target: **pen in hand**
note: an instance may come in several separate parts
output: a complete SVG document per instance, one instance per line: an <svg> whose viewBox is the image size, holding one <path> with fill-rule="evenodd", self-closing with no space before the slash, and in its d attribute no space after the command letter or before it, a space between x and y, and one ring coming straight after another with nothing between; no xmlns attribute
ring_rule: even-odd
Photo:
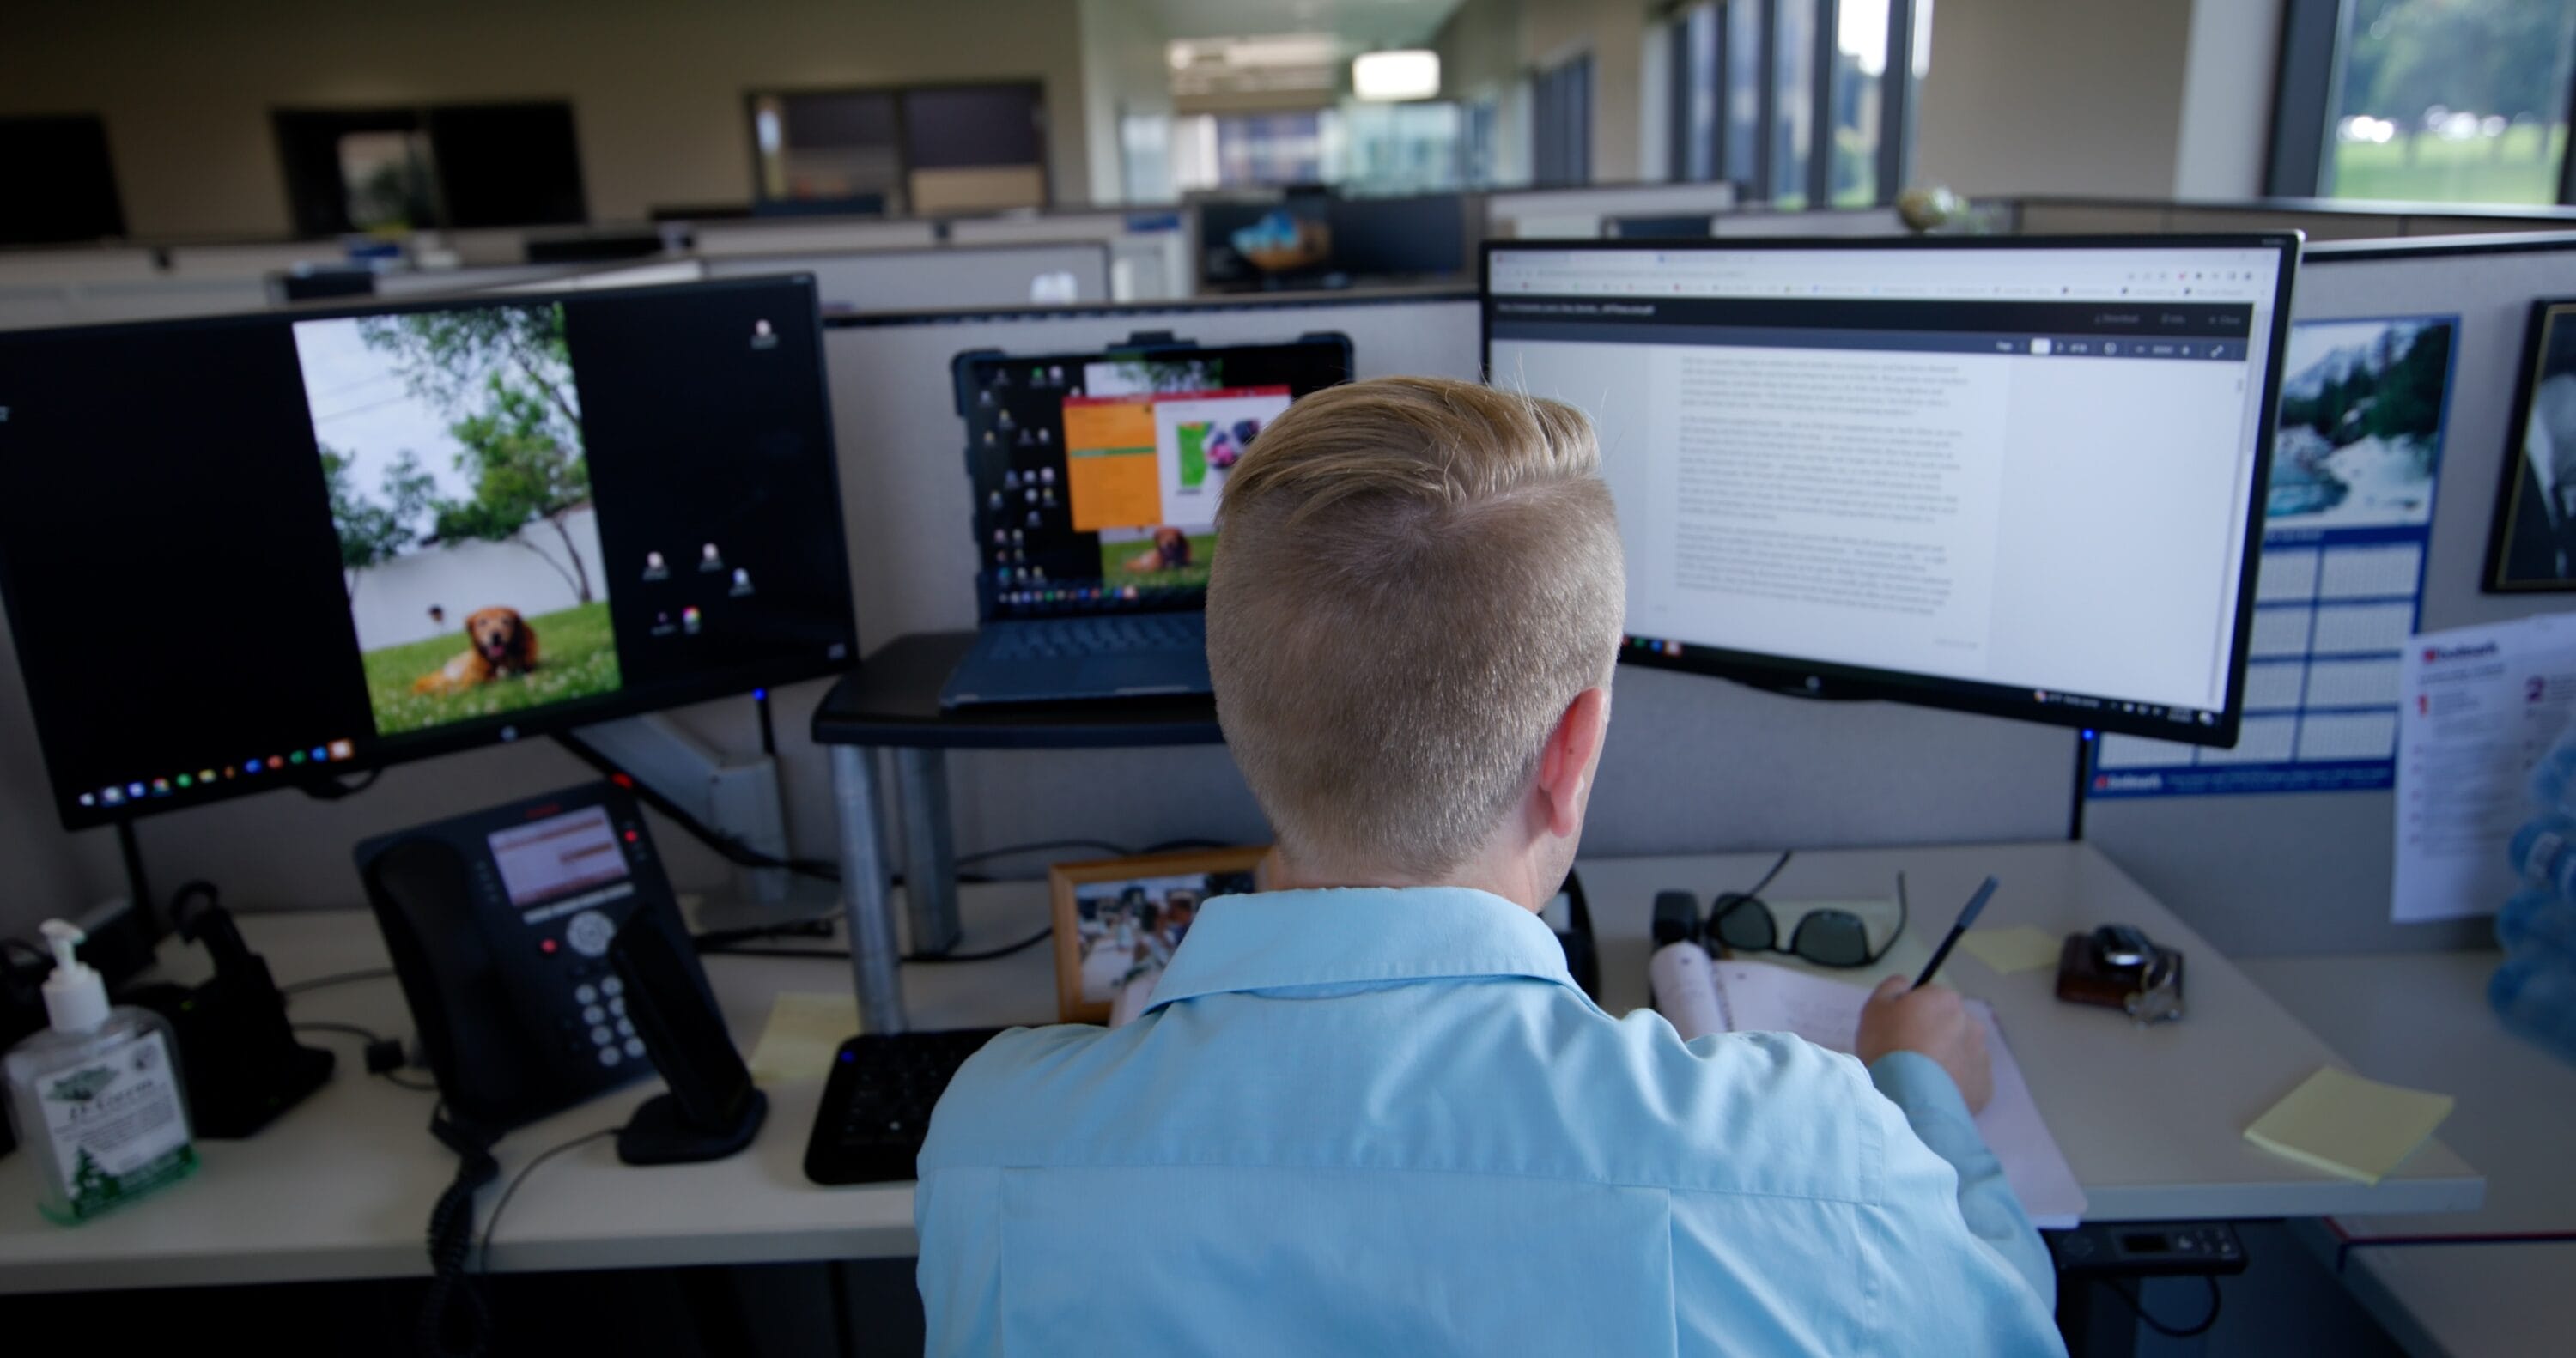
<svg viewBox="0 0 2576 1358"><path fill-rule="evenodd" d="M1966 904L1956 922L1934 952L1911 988L1918 989L1929 983L1962 936L1973 924L2000 884L1995 876L1988 876Z"/></svg>

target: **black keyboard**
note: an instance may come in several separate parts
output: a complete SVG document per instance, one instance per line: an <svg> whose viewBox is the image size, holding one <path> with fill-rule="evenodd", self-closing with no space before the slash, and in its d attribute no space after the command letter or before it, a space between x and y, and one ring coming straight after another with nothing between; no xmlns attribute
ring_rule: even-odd
<svg viewBox="0 0 2576 1358"><path fill-rule="evenodd" d="M1136 614L1049 619L1017 624L1000 630L990 639L991 655L1008 660L1140 653L1161 650L1191 650L1205 647L1201 615L1193 613L1144 613Z"/></svg>
<svg viewBox="0 0 2576 1358"><path fill-rule="evenodd" d="M1002 1029L962 1029L942 1031L863 1035L849 1039L838 1050L807 1147L804 1169L810 1181L830 1185L916 1180L918 1158L935 1104L960 1066Z"/></svg>

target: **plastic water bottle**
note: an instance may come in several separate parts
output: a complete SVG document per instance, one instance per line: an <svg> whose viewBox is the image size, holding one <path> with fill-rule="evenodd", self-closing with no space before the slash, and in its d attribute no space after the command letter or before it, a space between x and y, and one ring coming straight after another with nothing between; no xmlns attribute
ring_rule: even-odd
<svg viewBox="0 0 2576 1358"><path fill-rule="evenodd" d="M2509 1028L2550 1049L2564 1059L2576 1062L2576 968L2547 951L2533 951L2508 957L2491 979L2489 993L2491 1005Z"/></svg>
<svg viewBox="0 0 2576 1358"><path fill-rule="evenodd" d="M2576 727L2562 734L2549 750L2534 763L2529 777L2528 790L2534 805L2545 812L2563 815L2576 808L2570 805L2570 784L2576 781Z"/></svg>
<svg viewBox="0 0 2576 1358"><path fill-rule="evenodd" d="M2509 900L2497 915L2495 929L2498 942L2509 954L2538 953L2555 956L2564 966L2576 971L2576 903L2547 890L2537 888L2524 891Z"/></svg>
<svg viewBox="0 0 2576 1358"><path fill-rule="evenodd" d="M2527 887L2552 889L2565 899L2576 899L2576 822L2555 813L2539 816L2518 829L2508 844L2509 859Z"/></svg>

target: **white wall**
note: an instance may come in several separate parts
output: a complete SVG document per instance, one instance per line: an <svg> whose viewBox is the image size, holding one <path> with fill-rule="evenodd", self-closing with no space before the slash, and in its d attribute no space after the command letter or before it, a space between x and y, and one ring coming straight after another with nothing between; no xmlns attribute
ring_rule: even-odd
<svg viewBox="0 0 2576 1358"><path fill-rule="evenodd" d="M78 5L12 5L0 37L0 113L89 111L103 114L131 231L140 236L285 234L290 224L269 114L274 107L373 106L435 101L566 99L572 103L590 211L595 220L641 220L651 206L747 201L753 179L743 99L748 88L852 86L990 78L1042 80L1050 123L1050 170L1058 197L1080 199L1090 182L1075 4L1065 0L980 0L925 5L891 0L750 0L725 6L678 0L453 0L431 5L362 6L318 0L92 0Z"/></svg>
<svg viewBox="0 0 2576 1358"><path fill-rule="evenodd" d="M1091 202L1105 204L1125 201L1119 121L1123 113L1170 113L1172 105L1166 47L1168 35L1157 13L1141 0L1079 0L1082 93L1082 117L1089 171L1088 196Z"/></svg>
<svg viewBox="0 0 2576 1358"><path fill-rule="evenodd" d="M1915 180L1978 195L2053 194L2134 197L2243 197L2258 193L2268 134L2282 0L1938 0L1933 9L1930 70L1920 92Z"/></svg>
<svg viewBox="0 0 2576 1358"><path fill-rule="evenodd" d="M461 636L466 616L487 606L508 606L530 616L576 606L580 601L572 583L555 567L570 569L562 539L550 525L535 525L520 533L525 544L471 541L412 552L359 573L349 602L362 652L447 635ZM566 514L563 525L585 570L595 599L608 599L613 591L602 558L595 510L586 507ZM669 551L677 570L695 570L687 545L675 544ZM445 622L432 622L427 610L434 604L444 609Z"/></svg>

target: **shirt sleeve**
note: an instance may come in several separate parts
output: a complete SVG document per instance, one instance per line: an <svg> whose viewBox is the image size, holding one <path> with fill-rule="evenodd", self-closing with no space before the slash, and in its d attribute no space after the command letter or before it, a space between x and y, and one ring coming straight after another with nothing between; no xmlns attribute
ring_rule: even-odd
<svg viewBox="0 0 2576 1358"><path fill-rule="evenodd" d="M1938 1063L1918 1053L1901 1051L1886 1054L1868 1068L1875 1087L1901 1111L1917 1138L1957 1172L1957 1205L1969 1231L2025 1279L2048 1311L2055 1308L2055 1279L2052 1259L2013 1192L1998 1160L1984 1142L1956 1085Z"/></svg>

